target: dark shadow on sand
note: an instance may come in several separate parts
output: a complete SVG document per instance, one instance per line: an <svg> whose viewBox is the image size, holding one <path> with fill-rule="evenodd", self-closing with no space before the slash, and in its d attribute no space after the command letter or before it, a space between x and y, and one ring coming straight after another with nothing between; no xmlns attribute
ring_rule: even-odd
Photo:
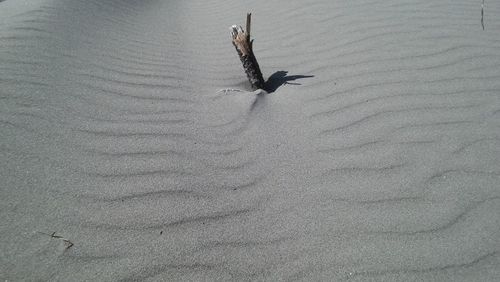
<svg viewBox="0 0 500 282"><path fill-rule="evenodd" d="M287 75L289 71L277 71L269 77L265 84L266 89L265 90L269 93L275 92L279 87L285 84L300 85L302 85L300 83L292 82L289 81L294 81L299 79L308 78L314 77L314 75Z"/></svg>

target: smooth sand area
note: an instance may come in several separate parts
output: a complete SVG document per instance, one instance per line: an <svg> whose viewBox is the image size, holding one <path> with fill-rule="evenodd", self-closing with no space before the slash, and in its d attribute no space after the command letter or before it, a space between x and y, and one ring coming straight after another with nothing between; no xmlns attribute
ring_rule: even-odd
<svg viewBox="0 0 500 282"><path fill-rule="evenodd" d="M500 281L500 1L485 1L485 31L481 25L481 1L375 0L228 1L182 0L8 0L0 2L0 281L138 281ZM248 83L227 29L234 24L244 25L246 12L252 12L254 50L265 78L273 77L274 93L259 96L248 90ZM219 91L230 88L243 91Z"/></svg>

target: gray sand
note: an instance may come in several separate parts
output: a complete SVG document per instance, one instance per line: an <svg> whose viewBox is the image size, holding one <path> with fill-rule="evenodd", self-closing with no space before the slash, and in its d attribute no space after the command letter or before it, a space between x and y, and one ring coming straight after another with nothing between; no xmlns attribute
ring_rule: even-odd
<svg viewBox="0 0 500 282"><path fill-rule="evenodd" d="M500 281L500 18L500 1L486 1L484 32L480 20L481 1L368 0L352 1L232 1L6 0L0 6L0 280L100 281L121 280L160 280L445 281ZM266 78L275 73L276 92L261 96L246 90L247 81L230 40L228 26L243 23L247 11L253 12L254 50ZM245 91L220 92L228 87Z"/></svg>

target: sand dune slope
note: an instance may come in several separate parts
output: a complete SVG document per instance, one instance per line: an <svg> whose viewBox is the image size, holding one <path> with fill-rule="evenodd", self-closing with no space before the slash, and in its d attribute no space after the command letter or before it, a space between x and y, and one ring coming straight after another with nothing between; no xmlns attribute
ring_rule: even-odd
<svg viewBox="0 0 500 282"><path fill-rule="evenodd" d="M500 4L486 0L484 32L480 20L480 1L369 0L349 1L268 1L50 0L26 1L9 0L0 2L0 280L100 281L121 280L177 280L428 281L498 281L500 277L500 37ZM247 90L247 82L229 36L228 26L244 21L246 11L253 11L254 49L265 77L272 77L274 93L258 96ZM70 248L64 238L75 244ZM223 92L228 88L243 90Z"/></svg>

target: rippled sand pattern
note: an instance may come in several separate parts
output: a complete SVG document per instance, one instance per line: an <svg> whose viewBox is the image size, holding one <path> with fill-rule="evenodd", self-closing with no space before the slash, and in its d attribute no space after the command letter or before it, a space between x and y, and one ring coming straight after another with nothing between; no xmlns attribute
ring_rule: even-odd
<svg viewBox="0 0 500 282"><path fill-rule="evenodd" d="M85 280L260 281L500 281L500 36L500 2L485 1L485 31L481 28L480 1L369 0L349 1L257 1L9 0L0 2L0 280L81 281ZM247 82L229 36L229 25L243 24L247 10L253 12L254 49L265 77L287 70L289 83L280 83L274 93L260 96L245 90ZM63 240L49 236L54 233L74 243L69 249ZM227 87L246 91L220 92Z"/></svg>

